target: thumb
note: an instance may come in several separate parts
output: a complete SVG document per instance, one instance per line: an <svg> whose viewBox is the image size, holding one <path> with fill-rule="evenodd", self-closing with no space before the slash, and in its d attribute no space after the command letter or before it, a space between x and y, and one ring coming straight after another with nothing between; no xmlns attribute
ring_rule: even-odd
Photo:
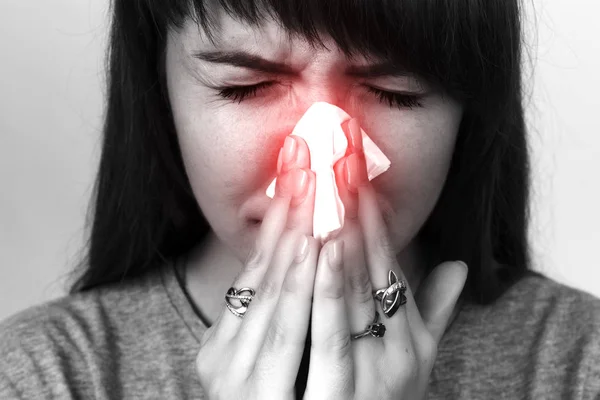
<svg viewBox="0 0 600 400"><path fill-rule="evenodd" d="M415 295L415 301L424 323L434 339L438 343L446 328L457 301L463 289L467 276L468 269L465 263L456 261L442 263L436 267L419 287L418 291Z"/></svg>

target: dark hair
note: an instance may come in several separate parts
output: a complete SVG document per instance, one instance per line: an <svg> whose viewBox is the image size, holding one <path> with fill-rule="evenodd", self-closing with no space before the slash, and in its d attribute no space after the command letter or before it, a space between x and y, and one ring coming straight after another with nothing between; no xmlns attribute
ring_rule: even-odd
<svg viewBox="0 0 600 400"><path fill-rule="evenodd" d="M530 176L522 100L521 63L522 42L521 5L518 0L456 0L443 2L432 0L217 0L208 1L196 0L115 0L111 6L112 22L107 60L108 88L102 152L91 211L93 215L88 251L80 266L83 270L69 291L73 293L138 276L185 252L205 238L210 229L195 200L183 165L166 90L164 58L167 35L170 29L180 29L188 16L211 34L217 27L210 11L217 5L230 14L253 24L259 23L264 16L271 16L292 34L299 34L318 47L322 33L331 36L343 52L393 60L418 74L464 104L464 112L449 173L441 195L431 215L419 233L419 238L440 260L464 260L470 267L464 298L482 304L493 301L530 269L527 236Z"/></svg>

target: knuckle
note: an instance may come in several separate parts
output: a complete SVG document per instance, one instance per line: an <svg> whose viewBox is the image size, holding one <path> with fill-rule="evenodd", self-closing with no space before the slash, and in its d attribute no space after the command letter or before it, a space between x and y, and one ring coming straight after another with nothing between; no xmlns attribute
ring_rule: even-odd
<svg viewBox="0 0 600 400"><path fill-rule="evenodd" d="M196 367L199 372L199 382L201 386L208 398L217 400L238 398L243 389L246 384L247 379L239 373L239 369L236 364L227 365L230 357L221 355L212 359L208 359L201 360L199 356L196 360Z"/></svg>
<svg viewBox="0 0 600 400"><path fill-rule="evenodd" d="M296 236L295 231L286 227L281 234L279 241L280 245L288 246L294 243L294 240Z"/></svg>
<svg viewBox="0 0 600 400"><path fill-rule="evenodd" d="M411 382L416 381L419 374L419 365L417 361L417 357L412 348L405 348L405 355L403 356L404 362L399 366L398 370L398 374L401 380L405 382Z"/></svg>
<svg viewBox="0 0 600 400"><path fill-rule="evenodd" d="M249 271L254 270L258 268L263 265L266 257L264 252L261 248L257 242L253 246L246 260L245 269Z"/></svg>
<svg viewBox="0 0 600 400"><path fill-rule="evenodd" d="M278 297L287 278L289 270L289 265L274 265L282 262L286 259L285 254L289 254L294 245L296 240L296 236L294 232L288 230L282 233L276 250L278 254L274 256L269 267L264 276L258 288L257 295L263 299L272 299ZM283 283L279 278L276 279L279 270L286 270L286 276ZM292 282L287 283L294 285L293 279Z"/></svg>
<svg viewBox="0 0 600 400"><path fill-rule="evenodd" d="M278 248L279 251L287 252L291 249L293 251L296 244L300 236L295 230L287 228L289 229L285 229L281 236Z"/></svg>
<svg viewBox="0 0 600 400"><path fill-rule="evenodd" d="M347 331L342 329L339 329L334 331L324 339L324 347L339 354L344 355L349 354L351 349L351 338Z"/></svg>
<svg viewBox="0 0 600 400"><path fill-rule="evenodd" d="M280 285L269 276L267 274L261 282L259 286L257 291L256 296L261 298L264 300L269 300L274 298L278 296L279 294Z"/></svg>
<svg viewBox="0 0 600 400"><path fill-rule="evenodd" d="M300 282L298 280L298 276L294 272L295 268L290 268L287 273L283 285L282 290L283 294L293 294L298 292L301 288Z"/></svg>
<svg viewBox="0 0 600 400"><path fill-rule="evenodd" d="M380 246L386 246L384 245L377 245L381 247L376 256L376 263L383 266L387 269L391 268L392 266L397 265L397 261L396 257L393 252L387 249L382 249L384 248ZM397 274L399 279L403 279L402 275Z"/></svg>
<svg viewBox="0 0 600 400"><path fill-rule="evenodd" d="M393 259L395 262L395 256L393 256L395 253L393 246L388 237L387 231L385 226L383 226L378 228L376 235L377 240L375 241L376 245L376 252L386 261Z"/></svg>
<svg viewBox="0 0 600 400"><path fill-rule="evenodd" d="M398 373L399 376L402 382L414 382L418 379L419 371L418 366L414 363L407 363L400 368L399 367Z"/></svg>
<svg viewBox="0 0 600 400"><path fill-rule="evenodd" d="M286 337L288 336L285 328L280 322L276 321L272 321L270 325L265 339L265 343L268 349L279 349L285 346L287 342Z"/></svg>
<svg viewBox="0 0 600 400"><path fill-rule="evenodd" d="M396 265L397 261L394 251L388 241L388 244L379 244L378 246L380 247L379 256L382 263L387 266L392 265Z"/></svg>
<svg viewBox="0 0 600 400"><path fill-rule="evenodd" d="M344 301L344 293L345 279L330 279L326 278L322 275L317 272L316 280L315 284L314 295L322 299L328 300L332 300L336 302L340 301ZM325 268L329 268L326 265Z"/></svg>
<svg viewBox="0 0 600 400"><path fill-rule="evenodd" d="M373 301L372 294L372 287L369 274L365 267L360 267L358 270L350 274L348 278L348 284L351 290L358 298L361 303L367 303Z"/></svg>
<svg viewBox="0 0 600 400"><path fill-rule="evenodd" d="M344 299L344 289L343 285L336 282L332 282L325 284L322 290L322 298L331 300L339 301Z"/></svg>

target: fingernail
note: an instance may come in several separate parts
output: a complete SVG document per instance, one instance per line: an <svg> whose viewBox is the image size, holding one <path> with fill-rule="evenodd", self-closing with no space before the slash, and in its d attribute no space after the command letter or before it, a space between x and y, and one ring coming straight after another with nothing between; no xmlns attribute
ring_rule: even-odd
<svg viewBox="0 0 600 400"><path fill-rule="evenodd" d="M346 181L349 191L354 193L358 193L358 188L364 184L367 180L366 165L364 157L362 154L353 153L347 157L345 164L345 169Z"/></svg>
<svg viewBox="0 0 600 400"><path fill-rule="evenodd" d="M353 152L363 152L362 133L357 119L354 118L349 121L348 126L350 139Z"/></svg>
<svg viewBox="0 0 600 400"><path fill-rule="evenodd" d="M298 149L297 141L291 136L287 136L284 143L283 147L281 151L281 172L286 172L291 169L294 165L297 159L297 155Z"/></svg>
<svg viewBox="0 0 600 400"><path fill-rule="evenodd" d="M303 199L306 195L306 190L308 186L308 174L305 170L297 168L290 171L281 176L277 180L277 186L276 191L279 196L284 197L289 196L295 198L297 201Z"/></svg>
<svg viewBox="0 0 600 400"><path fill-rule="evenodd" d="M329 246L328 251L327 257L328 255L328 262L329 266L333 271L337 271L341 270L342 266L342 262L343 241L335 239Z"/></svg>
<svg viewBox="0 0 600 400"><path fill-rule="evenodd" d="M463 266L468 273L468 267L466 263L462 261L459 260L455 261L455 262Z"/></svg>
<svg viewBox="0 0 600 400"><path fill-rule="evenodd" d="M278 177L281 173L282 171L282 150L281 148L278 155L277 164L277 173Z"/></svg>
<svg viewBox="0 0 600 400"><path fill-rule="evenodd" d="M299 263L303 262L308 254L309 247L309 243L307 237L303 235L298 245L295 258L294 259L295 263Z"/></svg>
<svg viewBox="0 0 600 400"><path fill-rule="evenodd" d="M309 177L307 172L302 169L296 169L292 172L293 178L292 177L293 187L293 197L299 200L304 198L306 194L306 190L308 186L308 181Z"/></svg>
<svg viewBox="0 0 600 400"><path fill-rule="evenodd" d="M252 269L257 267L261 265L261 261L263 258L264 253L261 249L257 242L255 244L248 255L245 264L247 269Z"/></svg>

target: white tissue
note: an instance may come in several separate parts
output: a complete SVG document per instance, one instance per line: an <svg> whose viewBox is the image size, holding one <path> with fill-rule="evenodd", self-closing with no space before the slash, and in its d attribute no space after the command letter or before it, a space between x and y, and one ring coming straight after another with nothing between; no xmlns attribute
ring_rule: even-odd
<svg viewBox="0 0 600 400"><path fill-rule="evenodd" d="M334 164L345 155L348 144L347 139L340 125L351 118L347 113L337 106L324 102L317 102L310 107L298 122L291 134L303 138L306 142L310 151L311 169L316 174L315 200L313 219L313 237L324 242L340 230L344 225L345 208L339 196L333 169ZM363 143L368 175L370 181L390 168L391 162L361 128ZM270 198L274 198L276 182L275 178L268 188L266 193Z"/></svg>

